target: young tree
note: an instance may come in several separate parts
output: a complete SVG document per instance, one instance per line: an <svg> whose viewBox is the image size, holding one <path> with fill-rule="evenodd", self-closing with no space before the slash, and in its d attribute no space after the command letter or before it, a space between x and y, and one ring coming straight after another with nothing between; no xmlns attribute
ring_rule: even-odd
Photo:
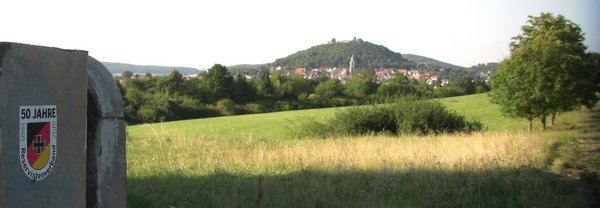
<svg viewBox="0 0 600 208"><path fill-rule="evenodd" d="M215 101L225 98L231 98L233 83L233 77L228 71L226 67L219 64L215 64L214 66L209 69L204 79L206 80L207 89L214 100Z"/></svg>
<svg viewBox="0 0 600 208"><path fill-rule="evenodd" d="M527 24L522 27L522 33L514 38L510 45L511 55L509 59L505 60L498 65L497 72L491 81L493 90L490 94L493 102L500 104L502 112L506 115L514 117L525 117L529 122L530 132L533 118L539 118L542 124L542 129L546 128L546 116L561 112L565 112L579 108L581 104L594 103L598 100L594 94L598 89L591 89L590 84L593 80L584 77L593 77L593 71L586 67L587 57L585 52L586 47L583 43L584 37L579 26L561 15L555 16L550 13L543 13L538 17L530 16ZM588 87L582 90L581 87Z"/></svg>
<svg viewBox="0 0 600 208"><path fill-rule="evenodd" d="M541 115L543 111L536 107L537 100L540 95L536 95L536 90L531 87L527 84L535 81L535 74L529 70L519 70L528 67L518 58L513 58L502 61L498 66L497 72L492 78L491 82L493 90L490 93L491 98L493 103L500 104L503 115L515 118L525 118L529 121L528 131L532 131L533 120Z"/></svg>
<svg viewBox="0 0 600 208"><path fill-rule="evenodd" d="M272 96L274 93L274 88L270 80L270 74L269 69L264 69L260 71L256 85L258 94L262 96Z"/></svg>
<svg viewBox="0 0 600 208"><path fill-rule="evenodd" d="M231 98L237 103L245 103L250 101L255 98L256 94L256 91L252 83L248 82L246 78L240 73L239 72L234 81L233 97Z"/></svg>
<svg viewBox="0 0 600 208"><path fill-rule="evenodd" d="M270 82L273 87L273 95L276 95L276 97L281 98L285 98L286 89L286 86L285 86L288 81L288 77L284 75L281 71L276 71L270 74Z"/></svg>

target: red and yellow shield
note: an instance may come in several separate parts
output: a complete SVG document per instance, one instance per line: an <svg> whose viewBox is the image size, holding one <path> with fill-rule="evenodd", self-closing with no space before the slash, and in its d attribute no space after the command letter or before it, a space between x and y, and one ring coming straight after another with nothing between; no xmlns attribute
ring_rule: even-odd
<svg viewBox="0 0 600 208"><path fill-rule="evenodd" d="M37 123L27 123L27 160L29 164L32 168L36 170L40 170L48 163L50 154L50 122L41 122Z"/></svg>
<svg viewBox="0 0 600 208"><path fill-rule="evenodd" d="M57 147L57 113L56 106L52 105L47 105L43 106L21 106L19 114L20 121L19 130L19 152L20 164L26 176L35 181L45 179L54 167L56 161Z"/></svg>

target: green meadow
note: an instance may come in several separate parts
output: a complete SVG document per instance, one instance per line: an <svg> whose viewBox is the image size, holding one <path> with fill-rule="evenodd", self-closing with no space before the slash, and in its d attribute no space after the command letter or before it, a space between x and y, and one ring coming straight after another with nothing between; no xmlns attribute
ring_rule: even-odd
<svg viewBox="0 0 600 208"><path fill-rule="evenodd" d="M128 138L134 139L166 136L173 137L204 137L208 136L215 137L233 139L240 139L283 140L289 138L288 132L293 128L298 126L301 122L313 119L323 119L335 112L337 108L328 108L326 109L319 109L288 111L271 113L219 117L169 122L154 124L145 124L132 126L127 128Z"/></svg>
<svg viewBox="0 0 600 208"><path fill-rule="evenodd" d="M593 111L585 109L559 115L556 124L544 132L539 130L527 135L527 122L523 119L511 119L501 116L498 106L490 103L486 93L466 96L440 99L452 110L468 117L478 119L487 126L487 131L468 135L402 136L373 135L360 137L312 138L296 138L290 134L303 122L327 119L342 108L331 108L212 118L129 126L127 130L128 202L130 207L589 207L597 206L599 161L600 115L598 107Z"/></svg>

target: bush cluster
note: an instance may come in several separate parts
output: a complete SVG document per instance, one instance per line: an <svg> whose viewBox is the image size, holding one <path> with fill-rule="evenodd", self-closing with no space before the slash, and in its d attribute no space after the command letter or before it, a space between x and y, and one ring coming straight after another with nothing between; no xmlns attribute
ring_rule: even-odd
<svg viewBox="0 0 600 208"><path fill-rule="evenodd" d="M339 111L330 119L324 122L311 121L303 123L298 136L314 136L327 137L338 136L376 134L409 135L419 135L449 133L469 133L483 130L484 126L481 122L474 120L469 120L462 116L445 108L445 106L438 101L432 100L420 100L409 98L400 98L396 102L389 104L350 107Z"/></svg>

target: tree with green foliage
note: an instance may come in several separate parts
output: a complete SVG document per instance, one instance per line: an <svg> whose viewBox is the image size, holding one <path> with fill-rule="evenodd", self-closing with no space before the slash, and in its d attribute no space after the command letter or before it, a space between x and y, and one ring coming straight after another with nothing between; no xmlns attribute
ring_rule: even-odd
<svg viewBox="0 0 600 208"><path fill-rule="evenodd" d="M261 96L272 96L274 93L274 88L271 82L269 69L264 68L266 69L261 70L259 74L258 75L258 79L256 85L258 94Z"/></svg>
<svg viewBox="0 0 600 208"><path fill-rule="evenodd" d="M171 95L180 92L181 87L183 83L183 77L177 70L173 70L169 75L165 77L158 80L157 86L161 92L163 92L167 94L167 95Z"/></svg>
<svg viewBox="0 0 600 208"><path fill-rule="evenodd" d="M231 98L237 103L244 103L249 102L255 98L257 93L256 94L256 90L252 84L252 83L247 81L246 77L245 77L240 73L239 72L234 81L233 97Z"/></svg>
<svg viewBox="0 0 600 208"><path fill-rule="evenodd" d="M274 95L279 98L283 98L285 97L284 94L286 90L285 87L285 85L288 79L288 77L284 75L281 71L274 71L270 76L270 83L272 84L274 91Z"/></svg>
<svg viewBox="0 0 600 208"><path fill-rule="evenodd" d="M599 99L596 95L596 93L600 92L600 53L591 52L593 53L587 53L585 58L584 69L582 72L577 74L577 79L580 80L577 87L579 95L577 96L580 104L585 106L588 108L592 108Z"/></svg>
<svg viewBox="0 0 600 208"><path fill-rule="evenodd" d="M130 71L126 71L128 70L121 72L121 77L123 77L125 79L129 79L133 77L133 73Z"/></svg>
<svg viewBox="0 0 600 208"><path fill-rule="evenodd" d="M208 92L212 97L215 101L220 100L224 98L231 98L233 83L234 82L233 77L228 71L225 66L219 64L215 64L214 66L209 69L204 79L206 83Z"/></svg>
<svg viewBox="0 0 600 208"><path fill-rule="evenodd" d="M433 92L431 88L424 82L419 81L415 79L414 79L410 81L411 89L413 90L412 94L417 97L422 98L428 98L432 97Z"/></svg>
<svg viewBox="0 0 600 208"><path fill-rule="evenodd" d="M591 79L585 78L592 76L593 70L585 66L589 59L585 52L586 47L583 43L584 37L579 26L561 15L555 16L550 13L542 13L539 17L530 16L527 24L522 27L522 33L515 37L510 45L511 51L510 58L501 62L498 66L497 72L491 81L493 90L490 94L493 102L499 104L504 115L513 117L526 118L529 122L529 131L531 132L533 119L539 118L542 124L542 129L546 128L546 116L561 112L565 112L579 108L581 104L596 104L597 98L595 94L597 90L590 86ZM588 89L580 89L585 86Z"/></svg>
<svg viewBox="0 0 600 208"><path fill-rule="evenodd" d="M396 76L389 80L385 83L381 84L377 90L377 95L383 97L397 97L399 96L411 94L414 90L413 90L407 77L401 74L396 74Z"/></svg>
<svg viewBox="0 0 600 208"><path fill-rule="evenodd" d="M343 87L339 79L329 79L325 81L318 84L315 88L315 94L322 98L327 99L333 98L341 96L343 91Z"/></svg>
<svg viewBox="0 0 600 208"><path fill-rule="evenodd" d="M314 90L312 85L312 81L310 79L306 79L299 75L284 76L284 78L275 79L280 82L277 88L278 93L281 98L286 99L291 99L298 98L298 96L302 94L307 95L313 92Z"/></svg>
<svg viewBox="0 0 600 208"><path fill-rule="evenodd" d="M436 97L445 97L465 95L471 94L489 92L490 88L484 81L480 80L475 80L470 77L464 77L455 81L443 86L439 86L435 89L434 93Z"/></svg>
<svg viewBox="0 0 600 208"><path fill-rule="evenodd" d="M529 70L518 70L525 67L527 67L521 58L514 57L503 61L497 66L497 72L491 79L492 90L490 93L492 103L500 104L503 115L515 118L526 118L529 122L529 132L531 132L533 119L538 117L543 113L535 106L540 95L536 95L536 90L527 84L536 81L535 74Z"/></svg>
<svg viewBox="0 0 600 208"><path fill-rule="evenodd" d="M588 53L589 58L590 58L588 63L590 67L594 68L595 76L593 76L593 82L596 87L597 91L600 90L600 53L594 52L590 52L592 53Z"/></svg>
<svg viewBox="0 0 600 208"><path fill-rule="evenodd" d="M365 69L360 72L353 73L351 77L346 81L345 86L344 93L350 97L359 98L365 98L375 93L377 89L378 85L376 82L375 73L369 69Z"/></svg>

